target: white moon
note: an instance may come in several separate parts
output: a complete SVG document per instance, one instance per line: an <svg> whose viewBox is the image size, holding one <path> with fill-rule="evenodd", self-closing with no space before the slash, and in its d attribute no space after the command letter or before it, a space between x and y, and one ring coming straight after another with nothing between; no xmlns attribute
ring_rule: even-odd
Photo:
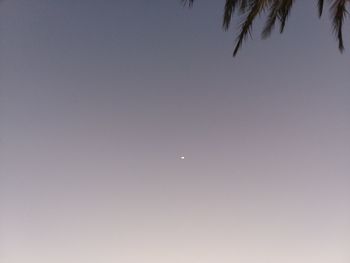
<svg viewBox="0 0 350 263"><path fill-rule="evenodd" d="M186 158L183 156L181 156L180 159L183 160Z"/></svg>

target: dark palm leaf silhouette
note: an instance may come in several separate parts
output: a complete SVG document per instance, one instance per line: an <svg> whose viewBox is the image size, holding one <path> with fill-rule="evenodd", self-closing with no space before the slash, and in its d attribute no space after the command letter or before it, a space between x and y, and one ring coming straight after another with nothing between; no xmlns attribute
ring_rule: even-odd
<svg viewBox="0 0 350 263"><path fill-rule="evenodd" d="M240 27L240 31L237 37L233 55L234 57L241 47L244 41L251 32L252 26L255 19L261 14L268 11L267 19L262 32L262 38L268 37L272 32L276 24L279 23L280 33L284 32L285 25L290 13L295 0L226 0L223 18L223 23L222 25L224 30L228 30L230 26L232 17L236 13L241 17L243 17ZM334 31L338 41L339 49L342 53L344 49L343 36L342 32L344 20L347 14L347 5L350 4L350 0L330 0L330 5L331 17ZM324 0L317 0L318 14L321 18L324 8ZM181 0L185 5L192 6L195 0Z"/></svg>

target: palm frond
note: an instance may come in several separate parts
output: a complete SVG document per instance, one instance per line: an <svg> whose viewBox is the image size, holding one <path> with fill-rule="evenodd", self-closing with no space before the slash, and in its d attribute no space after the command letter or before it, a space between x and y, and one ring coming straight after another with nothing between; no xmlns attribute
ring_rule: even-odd
<svg viewBox="0 0 350 263"><path fill-rule="evenodd" d="M239 8L240 12L244 12L246 11L249 4L249 0L240 0Z"/></svg>
<svg viewBox="0 0 350 263"><path fill-rule="evenodd" d="M253 22L255 19L261 12L265 7L269 1L270 0L257 0L253 1L250 1L250 5L249 10L250 10L247 15L241 26L241 30L239 35L238 35L235 48L233 54L233 56L235 56L242 45L244 40L251 31L252 26Z"/></svg>
<svg viewBox="0 0 350 263"><path fill-rule="evenodd" d="M280 33L283 33L287 19L290 13L292 6L294 2L294 0L282 0L282 2L279 10L279 14L278 16L280 20L281 24L280 29Z"/></svg>
<svg viewBox="0 0 350 263"><path fill-rule="evenodd" d="M190 7L192 7L194 2L194 0L181 0L181 1L185 7L187 5Z"/></svg>
<svg viewBox="0 0 350 263"><path fill-rule="evenodd" d="M234 13L236 12L243 17L243 19L240 25L240 31L236 39L236 42L233 54L234 57L242 46L244 41L251 32L252 26L254 21L263 11L268 10L267 20L266 21L262 33L261 32L262 38L267 38L272 32L278 20L280 23L280 33L283 33L288 18L291 12L295 0L225 0L225 6L222 24L222 26L225 31L229 29ZM350 0L329 0L330 2L331 17L334 31L337 37L339 50L342 52L344 50L343 29L344 21L347 15L347 5L350 4ZM315 0L317 3L319 17L321 17L323 12L325 1L323 0ZM195 0L180 0L185 5L191 7Z"/></svg>
<svg viewBox="0 0 350 263"><path fill-rule="evenodd" d="M319 17L321 17L323 12L324 0L318 0L318 11Z"/></svg>
<svg viewBox="0 0 350 263"><path fill-rule="evenodd" d="M266 23L262 32L262 38L267 38L271 33L274 28L278 15L280 4L281 3L280 0L274 0L270 7L270 10Z"/></svg>
<svg viewBox="0 0 350 263"><path fill-rule="evenodd" d="M253 2L253 0L226 0L225 4L223 20L222 26L225 31L227 31L230 25L231 21L231 19L236 9L238 9L239 14L240 13L242 13L246 12L247 8L248 7L250 2Z"/></svg>
<svg viewBox="0 0 350 263"><path fill-rule="evenodd" d="M344 48L343 35L342 31L343 25L344 20L347 13L346 6L346 0L335 0L332 6L331 7L333 24L333 28L338 40L338 46L340 51L343 52Z"/></svg>
<svg viewBox="0 0 350 263"><path fill-rule="evenodd" d="M229 26L230 26L231 18L235 10L238 0L226 0L224 12L223 22L222 26L224 30L228 30Z"/></svg>

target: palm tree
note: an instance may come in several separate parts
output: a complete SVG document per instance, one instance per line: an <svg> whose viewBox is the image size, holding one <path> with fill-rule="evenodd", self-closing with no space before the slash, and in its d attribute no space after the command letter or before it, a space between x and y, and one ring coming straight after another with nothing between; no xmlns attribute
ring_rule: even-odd
<svg viewBox="0 0 350 263"><path fill-rule="evenodd" d="M252 26L255 19L262 13L268 11L266 22L262 32L262 38L268 37L274 29L276 23L279 23L281 34L284 30L286 22L295 0L226 0L224 11L222 28L226 31L228 30L231 23L231 18L235 12L239 15L244 17L240 26L240 31L237 37L233 55L234 57L241 47L244 41L251 32ZM342 31L344 20L347 14L347 5L350 4L350 0L330 0L330 10L334 33L335 33L338 41L338 47L341 53L344 49L343 35ZM316 0L318 7L318 14L320 18L323 12L324 0ZM186 5L192 6L195 0L180 0Z"/></svg>

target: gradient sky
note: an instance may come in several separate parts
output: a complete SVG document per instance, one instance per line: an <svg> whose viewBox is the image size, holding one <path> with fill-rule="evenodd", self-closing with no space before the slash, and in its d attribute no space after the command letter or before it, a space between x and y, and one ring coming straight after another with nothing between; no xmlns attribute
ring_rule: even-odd
<svg viewBox="0 0 350 263"><path fill-rule="evenodd" d="M247 41L236 59L231 58L235 31L223 32L220 27L224 1L199 0L191 11L182 7L177 0L115 1L69 0L3 0L0 7L0 263L239 263L349 263L350 256L350 37L346 35L347 51L342 55L338 52L327 14L319 21L313 1L297 1L284 34L274 34L270 39L262 41L256 31L253 40Z"/></svg>

